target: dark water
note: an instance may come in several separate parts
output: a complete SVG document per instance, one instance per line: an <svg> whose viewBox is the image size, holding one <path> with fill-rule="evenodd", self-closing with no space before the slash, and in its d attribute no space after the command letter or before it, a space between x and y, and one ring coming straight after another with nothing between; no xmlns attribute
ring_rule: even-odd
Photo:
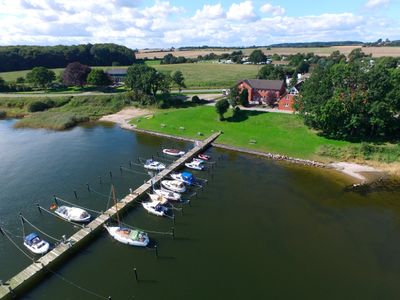
<svg viewBox="0 0 400 300"><path fill-rule="evenodd" d="M177 215L175 241L168 236L150 235L159 247L159 259L150 251L118 244L104 233L57 270L63 277L82 287L113 299L368 299L398 299L400 295L400 206L398 193L374 193L364 196L343 191L346 181L331 172L276 163L244 155L214 149L209 152L215 157L223 155L213 172L213 180L207 173L197 173L197 176L208 177L211 181L198 198L193 199L191 207L185 207L183 216ZM35 206L38 201L44 206L50 205L53 194L95 209L105 209L107 198L87 191L86 182L102 194L109 194L111 169L118 196L123 196L130 187L138 187L147 177L143 174L119 174L119 166L128 164L129 160L155 155L163 146L187 147L191 145L107 127L81 127L65 132L53 132L38 130L15 130L11 128L14 121L0 121L0 223L16 235L21 235L21 227L18 217L20 211L32 222L54 236L69 235L77 229L46 214L40 215ZM28 299L96 299L98 298L52 275L23 298ZM0 236L0 279L7 279L30 263L6 239ZM123 218L125 222L148 230L169 231L172 221L147 215L139 205ZM134 266L138 271L140 282L136 283L133 271ZM74 199L73 190L78 192L79 200ZM99 184L98 176L102 177L103 185Z"/></svg>

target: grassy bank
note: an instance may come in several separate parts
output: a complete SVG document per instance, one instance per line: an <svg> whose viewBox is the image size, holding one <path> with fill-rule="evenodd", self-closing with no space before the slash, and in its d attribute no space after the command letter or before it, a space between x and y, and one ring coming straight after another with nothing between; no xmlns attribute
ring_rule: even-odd
<svg viewBox="0 0 400 300"><path fill-rule="evenodd" d="M224 134L218 138L217 142L230 145L263 151L284 154L301 158L313 159L317 158L317 149L323 145L327 145L339 147L351 145L348 142L332 140L319 136L305 126L300 118L296 115L273 113L266 113L250 111L241 111L236 119L231 117L231 112L227 113L227 120L223 122L219 121L214 107L198 107L193 108L156 112L153 118L138 118L131 120L132 124L136 124L138 128L149 130L180 136L195 138L199 138L198 131L207 136L213 132L221 130Z"/></svg>
<svg viewBox="0 0 400 300"><path fill-rule="evenodd" d="M46 98L42 99L34 98L22 98L18 99L12 98L0 98L0 112L5 112L5 117L19 117L26 116L16 123L16 127L45 128L57 130L63 130L74 126L79 123L92 120L96 120L104 115L117 112L126 104L123 96L115 95L109 96L87 96ZM38 107L38 109L32 109L32 107Z"/></svg>

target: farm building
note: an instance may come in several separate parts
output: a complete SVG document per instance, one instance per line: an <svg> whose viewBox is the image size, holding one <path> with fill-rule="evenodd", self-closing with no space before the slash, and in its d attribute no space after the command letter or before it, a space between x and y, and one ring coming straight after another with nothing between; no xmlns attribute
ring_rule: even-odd
<svg viewBox="0 0 400 300"><path fill-rule="evenodd" d="M112 81L114 84L123 83L127 75L127 69L121 68L117 68L115 69L111 69L106 71L106 72L110 77Z"/></svg>
<svg viewBox="0 0 400 300"><path fill-rule="evenodd" d="M248 89L248 99L250 104L268 104L270 105L274 103L279 99L286 93L286 86L284 80L269 80L251 79L247 79L238 82L238 86L239 90Z"/></svg>

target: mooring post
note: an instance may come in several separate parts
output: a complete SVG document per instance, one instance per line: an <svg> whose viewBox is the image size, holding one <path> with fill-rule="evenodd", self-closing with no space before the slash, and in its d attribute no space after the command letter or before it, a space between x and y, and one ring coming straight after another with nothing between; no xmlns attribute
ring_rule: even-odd
<svg viewBox="0 0 400 300"><path fill-rule="evenodd" d="M101 185L102 184L102 180L101 176L98 176L99 180L99 184Z"/></svg>
<svg viewBox="0 0 400 300"><path fill-rule="evenodd" d="M132 161L130 159L129 162L130 168L132 168Z"/></svg>
<svg viewBox="0 0 400 300"><path fill-rule="evenodd" d="M154 246L156 258L158 258L158 246L156 245Z"/></svg>
<svg viewBox="0 0 400 300"><path fill-rule="evenodd" d="M90 192L90 188L89 183L86 183L88 191Z"/></svg>
<svg viewBox="0 0 400 300"><path fill-rule="evenodd" d="M113 175L112 177L112 173L113 172L109 171L110 178L112 179Z"/></svg>
<svg viewBox="0 0 400 300"><path fill-rule="evenodd" d="M173 225L175 225L175 214L172 218L173 222Z"/></svg>
<svg viewBox="0 0 400 300"><path fill-rule="evenodd" d="M171 227L171 233L174 240L175 238L175 232L174 227Z"/></svg>
<svg viewBox="0 0 400 300"><path fill-rule="evenodd" d="M77 193L78 192L74 191L74 195L77 200L78 198Z"/></svg>
<svg viewBox="0 0 400 300"><path fill-rule="evenodd" d="M122 166L120 166L120 172L122 176L123 169L122 171Z"/></svg>
<svg viewBox="0 0 400 300"><path fill-rule="evenodd" d="M42 211L40 207L39 203L37 203L37 207L40 213L41 215L42 213ZM22 214L21 215L22 217Z"/></svg>
<svg viewBox="0 0 400 300"><path fill-rule="evenodd" d="M183 216L184 213L184 209L182 205L181 210L181 215Z"/></svg>
<svg viewBox="0 0 400 300"><path fill-rule="evenodd" d="M110 296L109 295L108 300L112 300L112 297Z"/></svg>
<svg viewBox="0 0 400 300"><path fill-rule="evenodd" d="M140 281L138 279L138 275L136 267L134 267L134 271L136 282Z"/></svg>
<svg viewBox="0 0 400 300"><path fill-rule="evenodd" d="M59 205L56 195L53 195L54 199L55 202L58 207Z"/></svg>
<svg viewBox="0 0 400 300"><path fill-rule="evenodd" d="M0 227L0 232L3 236L4 234L3 229Z"/></svg>

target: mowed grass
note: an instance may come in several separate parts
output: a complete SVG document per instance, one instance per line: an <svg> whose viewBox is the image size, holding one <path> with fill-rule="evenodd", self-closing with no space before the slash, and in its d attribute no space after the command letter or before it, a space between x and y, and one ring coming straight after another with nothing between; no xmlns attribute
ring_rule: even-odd
<svg viewBox="0 0 400 300"><path fill-rule="evenodd" d="M246 78L256 78L260 66L252 65L229 64L207 63L174 64L172 65L160 65L158 61L153 61L148 65L150 65L161 72L170 74L176 71L182 71L185 78L185 81L187 88L224 88L231 87L238 80ZM25 77L30 70L23 70L25 71L5 72L0 73L0 77L9 82L14 81L19 77ZM64 70L60 68L58 69L52 69L57 75ZM99 67L97 68L109 69L113 67ZM117 67L120 68L127 68L127 66Z"/></svg>
<svg viewBox="0 0 400 300"><path fill-rule="evenodd" d="M220 88L233 86L238 80L248 78L256 78L258 71L260 67L255 65L226 64L210 63L194 63L190 64L157 65L152 66L163 73L172 73L178 70L182 72L184 76L186 84L188 88Z"/></svg>
<svg viewBox="0 0 400 300"><path fill-rule="evenodd" d="M219 143L262 151L278 153L300 158L315 159L319 158L316 154L318 148L323 145L342 146L350 145L350 143L342 141L331 140L320 136L308 129L297 115L274 113L266 113L242 110L239 115L234 121L231 117L232 113L230 110L226 115L228 120L220 122L214 107L206 107L200 107L156 112L152 118L145 118L141 117L133 119L131 123L136 124L139 129L144 129L173 135L200 139L209 136L212 132L223 131L223 134L218 138L217 142ZM199 136L197 132L201 132L205 136ZM184 130L180 129L182 126Z"/></svg>

